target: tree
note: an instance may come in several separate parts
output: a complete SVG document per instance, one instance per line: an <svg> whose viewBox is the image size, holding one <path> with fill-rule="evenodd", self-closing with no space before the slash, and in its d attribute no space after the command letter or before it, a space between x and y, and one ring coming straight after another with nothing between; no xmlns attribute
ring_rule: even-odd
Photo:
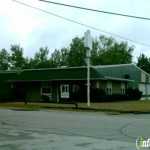
<svg viewBox="0 0 150 150"><path fill-rule="evenodd" d="M41 47L37 53L35 54L34 58L31 58L29 62L30 69L31 68L47 68L51 67L51 63L48 57L49 53L49 49L46 47Z"/></svg>
<svg viewBox="0 0 150 150"><path fill-rule="evenodd" d="M63 48L60 50L54 49L56 50L52 53L51 57L50 61L51 60L53 68L54 67L67 66L68 64L67 60L68 62L67 58L68 59L69 52L68 48Z"/></svg>
<svg viewBox="0 0 150 150"><path fill-rule="evenodd" d="M131 63L132 61L132 53L134 48L133 47L129 47L127 43L126 42L122 42L120 43L116 41L112 38L108 38L104 36L99 37L99 40L94 41L93 45L95 45L95 47L93 47L92 54L92 64L95 65L100 65L117 64L122 64Z"/></svg>
<svg viewBox="0 0 150 150"><path fill-rule="evenodd" d="M11 69L23 69L25 65L25 61L26 61L23 55L23 48L22 48L18 45L11 45L11 50L10 48L11 52L10 59L11 65Z"/></svg>
<svg viewBox="0 0 150 150"><path fill-rule="evenodd" d="M79 38L77 37L73 39L70 45L70 47L67 60L68 66L82 66L86 64L85 60L86 56L86 50L84 46L83 39L84 38Z"/></svg>
<svg viewBox="0 0 150 150"><path fill-rule="evenodd" d="M114 39L110 37L100 36L99 38L94 40L93 42L93 46L91 52L91 64L94 65L101 65L116 64L120 64L131 63L132 61L132 53L134 48L131 45L130 48L126 42L118 42ZM86 50L84 46L83 39L84 38L79 38L77 37L73 39L70 45L70 48L68 54L67 60L68 66L79 66L86 65L86 60L85 62L86 56Z"/></svg>
<svg viewBox="0 0 150 150"><path fill-rule="evenodd" d="M150 58L149 58L143 54L141 54L138 58L137 66L144 70L145 71L149 73L150 73Z"/></svg>
<svg viewBox="0 0 150 150"><path fill-rule="evenodd" d="M0 70L8 70L9 68L9 55L7 51L8 50L2 49L0 52Z"/></svg>
<svg viewBox="0 0 150 150"><path fill-rule="evenodd" d="M23 65L22 69L34 69L34 67L33 67L31 62L32 62L33 59L31 58L26 57L25 59L24 57L25 62L24 63L24 67Z"/></svg>
<svg viewBox="0 0 150 150"><path fill-rule="evenodd" d="M50 57L48 57L49 53L49 49L46 47L41 47L38 52L36 52L33 58L25 58L23 55L23 48L22 48L18 45L11 45L11 49L10 62L11 69L25 69L32 68L30 69L37 68L48 68L52 67L69 66L85 66L86 64L86 49L84 46L84 38L74 37L68 48L63 48L59 50L57 49L52 53ZM93 40L93 46L91 52L91 64L94 65L99 65L116 64L120 64L131 63L132 61L132 53L134 49L132 46L128 46L128 43L124 42L118 42L114 39L110 37L100 36L100 37Z"/></svg>

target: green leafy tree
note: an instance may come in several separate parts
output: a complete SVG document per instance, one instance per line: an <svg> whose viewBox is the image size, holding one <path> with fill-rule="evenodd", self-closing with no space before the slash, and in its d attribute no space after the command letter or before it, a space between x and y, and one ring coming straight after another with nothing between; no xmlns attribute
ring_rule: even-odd
<svg viewBox="0 0 150 150"><path fill-rule="evenodd" d="M25 60L24 65L22 69L34 69L34 67L33 67L31 62L32 62L33 59L31 58L30 58L27 57L23 59Z"/></svg>
<svg viewBox="0 0 150 150"><path fill-rule="evenodd" d="M54 68L55 67L61 66L61 58L62 60L61 56L61 52L59 50L55 49L53 53L51 55L51 60Z"/></svg>
<svg viewBox="0 0 150 150"><path fill-rule="evenodd" d="M118 42L114 39L110 37L100 36L99 38L94 40L93 42L93 46L91 52L91 64L94 65L99 65L116 64L120 64L131 63L132 61L132 53L134 48L131 45L130 48L126 42ZM86 56L86 50L84 46L83 38L79 38L77 37L73 39L70 45L70 48L68 54L67 60L68 66L79 66L86 65L86 60L85 62Z"/></svg>
<svg viewBox="0 0 150 150"><path fill-rule="evenodd" d="M42 46L36 54L35 55L33 59L32 57L29 61L31 62L29 64L30 68L47 68L51 67L51 63L48 57L49 53L49 49L46 47L43 48Z"/></svg>
<svg viewBox="0 0 150 150"><path fill-rule="evenodd" d="M95 65L100 65L117 64L122 64L131 63L132 61L132 53L134 49L133 47L129 47L127 43L125 42L120 42L120 43L116 41L112 38L108 38L104 36L101 36L99 39L99 40L94 41L93 45L94 45L92 52L92 64Z"/></svg>
<svg viewBox="0 0 150 150"><path fill-rule="evenodd" d="M32 68L30 69L37 68L48 68L52 67L69 66L81 66L86 65L86 49L84 46L84 38L75 37L67 48L63 48L59 50L57 49L52 53L50 57L48 57L49 55L49 49L46 47L41 47L34 57L29 59L30 58L25 58L23 55L23 49L18 45L11 45L10 65L11 69L25 69ZM91 64L94 65L99 65L116 64L120 64L131 63L132 61L132 53L134 49L132 46L127 46L129 45L125 42L118 42L114 39L110 37L102 36L100 36L100 37L93 40L93 46L91 52ZM8 68L7 66L4 68ZM7 58L7 53L6 56ZM5 62L7 61L2 61Z"/></svg>
<svg viewBox="0 0 150 150"><path fill-rule="evenodd" d="M86 50L84 46L83 38L79 38L77 37L73 39L70 45L70 47L67 60L68 66L82 66L86 64L85 60L86 56Z"/></svg>
<svg viewBox="0 0 150 150"><path fill-rule="evenodd" d="M52 53L51 57L50 61L51 59L52 65L53 67L57 67L69 65L68 64L67 60L68 62L67 58L68 60L68 55L69 51L68 48L63 48L60 50L54 49L56 50Z"/></svg>
<svg viewBox="0 0 150 150"><path fill-rule="evenodd" d="M150 58L149 58L143 54L141 54L138 58L137 66L138 66L145 71L149 73L150 73Z"/></svg>
<svg viewBox="0 0 150 150"><path fill-rule="evenodd" d="M23 48L18 45L11 45L11 50L10 48L11 52L10 59L11 65L11 69L23 69L25 65L26 62L24 61L26 61L23 55Z"/></svg>
<svg viewBox="0 0 150 150"><path fill-rule="evenodd" d="M9 52L8 54L7 50L3 49L1 50L0 51L0 70L8 70L9 68Z"/></svg>

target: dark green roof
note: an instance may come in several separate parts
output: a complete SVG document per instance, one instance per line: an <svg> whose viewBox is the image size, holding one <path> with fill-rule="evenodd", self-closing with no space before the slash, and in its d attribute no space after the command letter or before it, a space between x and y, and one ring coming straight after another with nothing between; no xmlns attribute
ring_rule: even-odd
<svg viewBox="0 0 150 150"><path fill-rule="evenodd" d="M0 75L0 81L4 81L17 79L16 78L17 76L16 71L4 71L2 72L1 70Z"/></svg>
<svg viewBox="0 0 150 150"><path fill-rule="evenodd" d="M24 70L16 71L16 76L7 80L11 81L36 81L59 80L86 80L87 74L87 68L85 67L73 67L69 68L57 68L39 69L28 69ZM96 79L103 78L94 68L91 68L91 79Z"/></svg>
<svg viewBox="0 0 150 150"><path fill-rule="evenodd" d="M85 66L81 67L74 67L66 68L68 67L62 68L58 68L32 69L28 69L17 71L8 71L0 72L0 80L3 81L9 81L13 82L20 81L37 81L64 80L86 80L87 76L87 67ZM91 79L94 80L98 79L107 80L116 80L131 81L135 81L140 82L141 76L141 71L139 68L132 64L124 64L120 65L113 65L95 66L91 66ZM126 78L127 74L129 78Z"/></svg>
<svg viewBox="0 0 150 150"><path fill-rule="evenodd" d="M141 78L141 70L137 68L134 64L123 64L119 65L109 65L97 66L93 66L98 72L100 74L106 77L110 77L115 78L125 79L125 78L130 80L134 80L140 82ZM127 77L128 75L128 79Z"/></svg>

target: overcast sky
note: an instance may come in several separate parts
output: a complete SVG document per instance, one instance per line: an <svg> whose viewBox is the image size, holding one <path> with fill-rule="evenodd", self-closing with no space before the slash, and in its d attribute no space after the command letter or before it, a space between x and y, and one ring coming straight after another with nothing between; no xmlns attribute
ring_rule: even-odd
<svg viewBox="0 0 150 150"><path fill-rule="evenodd" d="M9 50L11 44L20 44L24 48L24 52L26 56L32 57L37 50L42 46L48 46L51 53L54 49L58 49L69 45L71 39L77 36L81 37L88 28L75 24L66 21L33 9L20 5L16 3L11 0L2 0L0 6L0 49L5 48ZM115 33L133 40L145 43L150 44L150 21L125 18L126 17L115 16L93 12L89 12L81 10L59 6L54 5L41 2L37 0L17 0L29 4L33 6L41 8L65 17L70 18L75 20L95 27L109 32ZM123 0L125 1L117 0L60 0L55 0L55 2L58 2L76 5L102 10L110 11L127 14L146 17L150 17L150 0ZM150 56L150 47L143 46L133 43L129 43L129 44L135 45L134 57L134 61L136 58L141 52L149 56ZM92 36L97 37L100 35L105 34L100 32L91 30Z"/></svg>

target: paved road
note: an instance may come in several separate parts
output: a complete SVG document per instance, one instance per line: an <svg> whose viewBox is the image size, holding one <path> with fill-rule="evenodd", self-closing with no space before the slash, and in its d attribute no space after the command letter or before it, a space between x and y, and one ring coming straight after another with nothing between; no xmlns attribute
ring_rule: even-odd
<svg viewBox="0 0 150 150"><path fill-rule="evenodd" d="M150 115L114 115L101 113L79 112L52 111L18 111L12 110L0 109L0 150L71 150L120 150L132 150L136 149L135 142L137 137L141 136L150 137Z"/></svg>

